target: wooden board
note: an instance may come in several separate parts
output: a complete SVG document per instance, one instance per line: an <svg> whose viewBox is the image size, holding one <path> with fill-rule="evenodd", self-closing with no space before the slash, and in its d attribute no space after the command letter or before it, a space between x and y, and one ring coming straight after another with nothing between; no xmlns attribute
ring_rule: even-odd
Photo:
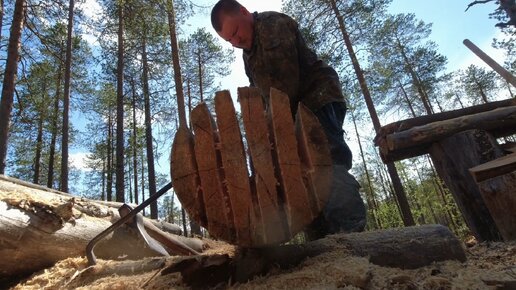
<svg viewBox="0 0 516 290"><path fill-rule="evenodd" d="M308 190L313 216L316 216L323 208L329 196L333 172L331 154L328 146L324 146L328 141L322 127L318 121L317 117L305 106L300 102L296 113L295 129L303 172L305 185Z"/></svg>
<svg viewBox="0 0 516 290"><path fill-rule="evenodd" d="M181 192L182 193L177 195L181 203L192 219L199 222L202 226L206 227L207 223L203 205L202 202L202 195L197 165L195 158L194 145L194 140L191 131L186 127L180 126L174 138L172 147L171 160L171 173L174 189L177 193Z"/></svg>
<svg viewBox="0 0 516 290"><path fill-rule="evenodd" d="M270 124L270 128L274 141L277 164L280 175L280 182L281 194L286 206L287 219L289 227L292 232L297 232L301 230L310 222L315 218L310 210L306 210L311 208L302 175L300 158L298 154L298 146L294 131L294 122L290 113L290 103L287 95L276 89L271 89L270 96L270 106L268 116Z"/></svg>
<svg viewBox="0 0 516 290"><path fill-rule="evenodd" d="M285 241L287 237L286 230L287 226L285 217L283 207L278 200L278 193L277 189L278 181L275 175L275 171L272 154L273 147L270 140L270 136L267 123L264 104L258 88L238 88L239 101L241 105L241 110L246 136L247 144L251 157L253 171L251 178L251 185L254 186L253 191L257 194L260 215L265 228L264 229L265 240L272 243Z"/></svg>
<svg viewBox="0 0 516 290"><path fill-rule="evenodd" d="M501 157L479 165L469 169L469 170L476 182L480 182L498 176L516 171L516 152L508 155Z"/></svg>
<svg viewBox="0 0 516 290"><path fill-rule="evenodd" d="M328 198L333 176L333 168L327 139L315 115L303 106L299 107L296 122L292 118L288 96L276 90L271 90L270 107L266 109L259 91L254 88L238 88L241 106L243 131L238 121L231 97L228 91L217 92L215 98L215 122L205 103L201 104L192 111L191 120L195 135L178 130L173 146L186 148L173 148L172 163L174 167L172 172L176 193L193 220L201 223L213 237L246 247L260 247L286 242L310 223L320 213ZM245 145L242 138L243 132L245 136ZM182 161L187 166L180 166Z"/></svg>
<svg viewBox="0 0 516 290"><path fill-rule="evenodd" d="M202 185L203 201L204 208L206 212L207 224L211 234L220 237L225 240L234 240L235 231L233 221L226 211L220 210L222 208L229 208L223 190L220 168L221 162L220 150L216 149L218 140L217 129L214 121L205 103L203 103L192 110L191 122L195 135L195 151L200 180Z"/></svg>
<svg viewBox="0 0 516 290"><path fill-rule="evenodd" d="M259 221L255 220L256 216L252 198L247 167L246 157L242 141L241 134L232 100L228 91L221 91L216 93L215 100L215 108L221 144L222 165L224 169L224 184L229 196L236 231L237 239L242 245L253 245L251 236L255 233L259 235L263 227Z"/></svg>
<svg viewBox="0 0 516 290"><path fill-rule="evenodd" d="M478 187L481 193L483 199L500 233L505 241L516 241L516 196L514 188L516 187L516 172L509 173L497 176L478 183Z"/></svg>

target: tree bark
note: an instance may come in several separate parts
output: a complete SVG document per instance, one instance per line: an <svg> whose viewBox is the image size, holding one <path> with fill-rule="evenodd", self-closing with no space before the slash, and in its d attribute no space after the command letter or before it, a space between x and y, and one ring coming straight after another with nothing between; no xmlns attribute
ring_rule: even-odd
<svg viewBox="0 0 516 290"><path fill-rule="evenodd" d="M478 186L484 201L502 236L505 241L512 241L516 240L516 197L514 189L516 186L516 171L513 170L513 172L497 176L487 180L478 183Z"/></svg>
<svg viewBox="0 0 516 290"><path fill-rule="evenodd" d="M70 92L71 74L72 52L73 19L74 13L74 4L75 0L70 0L69 2L67 34L66 53L65 64L64 87L63 114L62 141L61 150L62 150L60 182L60 190L67 193L69 189L68 187L69 169L68 163L69 157L69 120Z"/></svg>
<svg viewBox="0 0 516 290"><path fill-rule="evenodd" d="M399 132L390 134L386 136L386 143L389 151L394 151L413 147L424 146L436 141L441 140L456 133L472 129L478 129L491 131L495 131L496 136L502 132L508 135L516 132L516 106L510 106L489 111L442 121L438 121L423 125Z"/></svg>
<svg viewBox="0 0 516 290"><path fill-rule="evenodd" d="M344 253L351 255L366 256L372 264L387 267L395 267L405 269L413 269L429 265L436 262L448 260L466 261L466 256L461 243L446 227L439 225L425 225L425 226L401 228L358 233L332 235L320 240L301 245L297 244L243 250L233 258L224 255L206 256L199 258L188 258L168 266L160 272L164 275L176 272L181 272L183 280L186 284L194 288L205 288L229 281L243 283L258 275L265 275L270 271L277 268L288 269L294 267L307 258L335 251L340 255Z"/></svg>
<svg viewBox="0 0 516 290"><path fill-rule="evenodd" d="M136 90L134 82L134 79L132 79L131 82L133 96L132 101L132 115L133 123L132 121L133 141L133 150L132 154L133 164L134 191L134 196L136 205L137 204L139 204L138 189L138 183L137 154L137 141L136 118Z"/></svg>
<svg viewBox="0 0 516 290"><path fill-rule="evenodd" d="M39 184L40 173L41 169L41 155L43 143L43 120L44 116L40 115L38 119L38 126L37 132L38 132L36 140L36 152L34 162L34 170L33 183L38 184Z"/></svg>
<svg viewBox="0 0 516 290"><path fill-rule="evenodd" d="M106 197L107 201L112 201L112 192L113 186L112 188L113 180L113 140L113 123L112 110L111 105L109 105L108 112L108 121L107 126L108 134L106 142L107 148L107 167L106 176L107 180L106 185Z"/></svg>
<svg viewBox="0 0 516 290"><path fill-rule="evenodd" d="M0 105L0 174L4 174L6 165L7 149L11 114L13 106L13 101L15 86L17 75L18 62L20 54L19 51L21 44L21 35L24 24L25 12L25 0L16 0L13 14L13 18L10 33L9 42L7 50L7 58L4 75Z"/></svg>
<svg viewBox="0 0 516 290"><path fill-rule="evenodd" d="M58 126L59 106L61 89L62 75L62 61L60 58L58 61L59 65L58 72L57 70L56 90L54 102L54 109L53 107L51 134L52 134L51 138L49 158L49 163L47 185L48 188L53 188L54 178L55 155L58 131Z"/></svg>
<svg viewBox="0 0 516 290"><path fill-rule="evenodd" d="M124 2L120 1L118 4L118 44L117 67L117 82L116 121L117 125L116 138L116 182L115 186L116 190L116 201L121 202L125 201L124 157L124 93L123 89L124 75L124 20Z"/></svg>
<svg viewBox="0 0 516 290"><path fill-rule="evenodd" d="M494 109L516 105L516 99L508 99L506 100L498 101L489 103L446 112L429 115L421 116L409 119L403 120L388 124L380 128L375 139L376 143L387 135L407 130L414 127L428 124L433 122L446 120L484 112L494 110Z"/></svg>
<svg viewBox="0 0 516 290"><path fill-rule="evenodd" d="M148 79L149 77L149 73L147 55L147 49L146 40L143 36L142 49L142 56L143 76L142 74L143 87L145 118L145 130L146 150L147 160L148 180L148 184L149 196L154 195L156 191L156 183L154 161L153 138L152 130L150 96L149 83ZM157 218L158 214L157 201L150 204L150 212L151 218Z"/></svg>
<svg viewBox="0 0 516 290"><path fill-rule="evenodd" d="M80 198L61 192L0 175L0 245L0 256L0 280L17 275L28 274L50 266L62 259L75 256L84 256L87 243L119 219L118 209L122 203L110 203ZM157 254L149 249L141 237L131 228L123 226L100 242L95 248L95 255L100 258L107 259L118 259L126 254L128 259L139 259L143 257L157 256ZM173 238L197 251L203 251L204 243L196 239L177 238ZM144 219L145 226L149 229L149 234L153 235L152 231L158 231L162 237L173 237L160 231L164 229L158 222Z"/></svg>
<svg viewBox="0 0 516 290"><path fill-rule="evenodd" d="M476 130L463 132L439 141L433 144L430 150L430 154L437 171L452 193L457 204L468 226L478 241L491 240L501 240L500 234L482 198L479 189L467 169L485 162L499 157L503 155L494 138L484 131Z"/></svg>

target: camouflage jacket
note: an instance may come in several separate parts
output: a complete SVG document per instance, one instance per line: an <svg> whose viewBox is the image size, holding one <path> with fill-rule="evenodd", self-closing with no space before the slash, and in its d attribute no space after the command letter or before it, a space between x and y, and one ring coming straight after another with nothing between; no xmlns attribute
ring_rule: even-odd
<svg viewBox="0 0 516 290"><path fill-rule="evenodd" d="M326 104L333 102L344 102L339 80L336 71L323 62L306 44L298 28L297 22L287 15L276 12L264 12L260 13L254 12L254 36L252 49L243 51L243 57L246 73L249 78L251 85L259 88L266 101L268 101L269 93L271 87L281 90L289 95L292 112L296 111L299 100L314 112Z"/></svg>

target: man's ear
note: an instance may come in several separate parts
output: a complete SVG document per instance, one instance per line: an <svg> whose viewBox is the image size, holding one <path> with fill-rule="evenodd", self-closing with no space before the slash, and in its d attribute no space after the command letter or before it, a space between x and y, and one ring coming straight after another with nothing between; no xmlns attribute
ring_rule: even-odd
<svg viewBox="0 0 516 290"><path fill-rule="evenodd" d="M240 10L241 15L246 16L250 14L250 13L243 5L242 7L241 5Z"/></svg>

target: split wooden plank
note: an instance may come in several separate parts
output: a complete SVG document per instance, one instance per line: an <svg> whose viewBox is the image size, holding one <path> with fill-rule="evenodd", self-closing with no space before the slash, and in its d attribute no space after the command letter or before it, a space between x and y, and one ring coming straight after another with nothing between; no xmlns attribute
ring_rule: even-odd
<svg viewBox="0 0 516 290"><path fill-rule="evenodd" d="M264 225L264 243L269 244L284 242L290 238L287 227L284 210L278 201L278 192L277 187L279 183L275 175L275 171L272 153L272 146L269 133L263 100L259 89L255 88L244 87L238 89L238 94L248 148L251 156L253 171L251 178L251 184L257 196L261 218Z"/></svg>
<svg viewBox="0 0 516 290"><path fill-rule="evenodd" d="M181 203L192 219L198 222L205 227L207 226L206 217L202 200L202 194L195 155L194 148L194 139L190 130L185 126L180 126L174 138L171 156L171 174L173 181L173 186Z"/></svg>
<svg viewBox="0 0 516 290"><path fill-rule="evenodd" d="M476 182L481 182L488 179L516 171L516 153L513 153L479 165L469 169L469 170Z"/></svg>
<svg viewBox="0 0 516 290"><path fill-rule="evenodd" d="M288 96L277 89L271 88L270 95L270 106L268 114L270 125L276 151L279 173L280 171L280 182L283 196L286 207L287 219L292 234L300 231L315 218L310 210L310 204L306 188L305 189L301 168L301 163L298 151L297 142L294 131L294 122L290 110L290 105Z"/></svg>
<svg viewBox="0 0 516 290"><path fill-rule="evenodd" d="M200 178L207 221L207 227L211 235L224 240L230 242L235 240L235 232L233 221L231 217L229 217L230 207L227 195L223 191L223 187L220 175L221 160L220 151L216 149L218 140L217 128L214 120L205 103L201 103L192 110L191 121L195 136L195 152L199 174Z"/></svg>
<svg viewBox="0 0 516 290"><path fill-rule="evenodd" d="M243 144L239 125L236 118L236 114L229 91L217 91L215 98L215 108L221 144L221 148L222 164L224 171L225 178L224 183L230 199L232 213L236 230L236 235L239 245L244 246L250 246L254 244L254 240L259 239L263 234L263 225L256 218L255 206L252 198L245 152Z"/></svg>
<svg viewBox="0 0 516 290"><path fill-rule="evenodd" d="M305 182L305 186L308 190L311 203L312 212L315 217L320 213L328 200L332 182L333 173L333 169L330 150L329 151L328 141L323 129L314 113L301 103L299 103L296 116L295 127L304 178Z"/></svg>

